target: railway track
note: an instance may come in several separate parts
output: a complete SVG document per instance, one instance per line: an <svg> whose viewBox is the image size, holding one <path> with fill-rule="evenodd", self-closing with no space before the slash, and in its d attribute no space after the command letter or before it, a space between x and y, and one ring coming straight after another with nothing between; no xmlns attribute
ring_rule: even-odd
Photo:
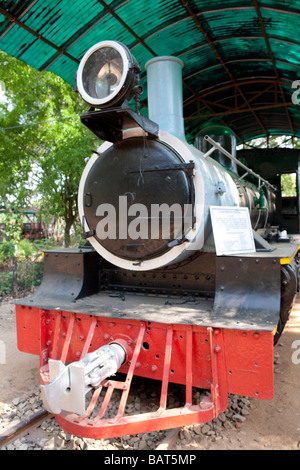
<svg viewBox="0 0 300 470"><path fill-rule="evenodd" d="M43 423L54 418L53 416L45 410L41 410L16 424L7 427L0 435L0 450L9 450L13 447L17 450L28 450L29 447L33 447L41 446L41 442L45 444L45 449L50 450L49 448L53 446L53 450L65 450L67 447L67 441L71 441L71 437L66 437L64 445L62 445L63 441L62 437L59 439L51 438L47 439L43 438L38 440L35 436L41 433L39 429ZM175 445L179 435L180 429L179 428L166 431L164 438L151 450L164 451L169 450ZM81 439L75 436L75 445L83 450L91 449L92 443L83 441L81 446L80 443ZM105 443L107 447L107 450L112 450L112 445ZM125 447L119 445L117 450L125 450ZM136 438L136 442L138 442L138 438ZM61 436L64 434L62 431ZM19 443L14 445L15 442Z"/></svg>
<svg viewBox="0 0 300 470"><path fill-rule="evenodd" d="M156 450L157 448L167 450L173 443L180 430L159 431L124 437L113 439L83 439L76 436L70 435L62 430L57 423L54 416L46 411L42 406L42 402L39 398L39 393L35 392L27 396L16 400L16 405L12 404L6 406L6 412L3 410L0 417L0 425L5 426L0 434L0 449L6 450L19 449L20 447L24 450L37 448L42 449L69 450L78 449L82 450L89 449L114 450ZM150 402L154 405L159 393L157 382L150 381L147 388L139 382L137 383L134 395L130 397L127 410L129 414L138 408L142 410L144 406L148 406ZM12 422L5 422L5 415L11 415ZM178 390L174 389L173 395L175 401ZM117 410L118 402L116 397L115 406ZM21 413L20 410L27 410ZM142 394L142 399L138 396ZM29 404L31 400L34 404Z"/></svg>
<svg viewBox="0 0 300 470"><path fill-rule="evenodd" d="M50 416L48 412L42 409L17 423L7 427L0 435L0 448L1 448L21 436L23 436L26 431L30 432L30 429L39 425L41 422L43 420Z"/></svg>

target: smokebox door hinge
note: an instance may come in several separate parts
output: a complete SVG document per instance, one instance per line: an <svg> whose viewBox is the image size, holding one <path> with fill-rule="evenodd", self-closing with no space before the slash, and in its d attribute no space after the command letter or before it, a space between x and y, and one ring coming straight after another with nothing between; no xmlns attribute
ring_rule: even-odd
<svg viewBox="0 0 300 470"><path fill-rule="evenodd" d="M83 230L82 234L82 238L85 239L95 235L95 230L93 230L85 231L85 227L86 223L85 216L83 216L82 219L82 226Z"/></svg>

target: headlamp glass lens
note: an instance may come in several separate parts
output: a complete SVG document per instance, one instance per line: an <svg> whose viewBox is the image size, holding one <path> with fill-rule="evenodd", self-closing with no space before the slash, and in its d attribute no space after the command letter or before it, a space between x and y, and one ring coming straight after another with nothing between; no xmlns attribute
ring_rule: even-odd
<svg viewBox="0 0 300 470"><path fill-rule="evenodd" d="M108 99L118 88L122 78L124 67L123 60L119 51L111 47L102 47L91 54L84 66L82 76L82 81L85 92L91 97L95 99Z"/></svg>

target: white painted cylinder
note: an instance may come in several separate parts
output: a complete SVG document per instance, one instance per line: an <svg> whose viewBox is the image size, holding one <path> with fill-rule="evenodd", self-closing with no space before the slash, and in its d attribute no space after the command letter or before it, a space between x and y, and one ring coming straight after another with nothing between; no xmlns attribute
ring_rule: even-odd
<svg viewBox="0 0 300 470"><path fill-rule="evenodd" d="M185 141L185 133L183 115L183 108L182 75L183 62L178 58L171 56L163 56L149 60L146 65L148 84L148 102L149 118L158 124L160 129L169 133L180 139Z"/></svg>

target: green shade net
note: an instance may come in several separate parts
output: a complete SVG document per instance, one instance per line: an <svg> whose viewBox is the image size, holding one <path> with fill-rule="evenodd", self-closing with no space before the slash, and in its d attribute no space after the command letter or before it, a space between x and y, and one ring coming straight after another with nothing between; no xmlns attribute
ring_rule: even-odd
<svg viewBox="0 0 300 470"><path fill-rule="evenodd" d="M236 133L238 143L260 136L282 134L300 136L300 105L292 103L292 83L300 78L300 0L262 1L248 1L158 0L108 0L104 2L100 0L8 0L0 2L0 49L42 71L51 71L73 85L78 64L85 52L95 43L105 40L117 40L127 45L142 68L141 74L144 91L142 98L142 113L147 116L147 82L144 64L154 56L167 55L177 56L184 62L183 77L184 111L186 134L191 141L203 124L216 116Z"/></svg>

